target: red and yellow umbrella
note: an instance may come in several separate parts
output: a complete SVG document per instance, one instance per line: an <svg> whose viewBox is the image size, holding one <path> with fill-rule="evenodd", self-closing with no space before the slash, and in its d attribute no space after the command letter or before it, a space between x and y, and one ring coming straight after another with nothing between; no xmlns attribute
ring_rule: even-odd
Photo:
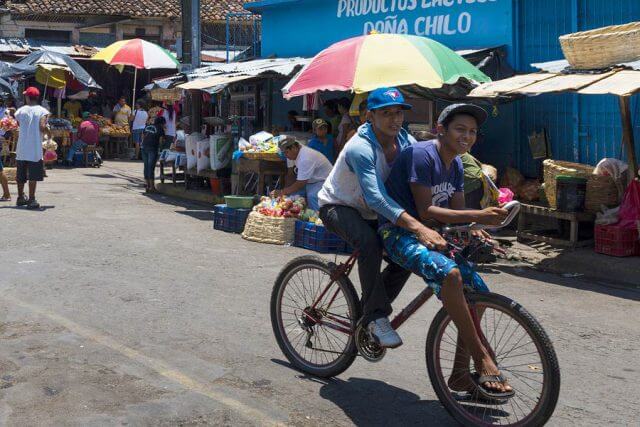
<svg viewBox="0 0 640 427"><path fill-rule="evenodd" d="M111 65L119 65L132 66L135 68L134 75L134 94L133 98L135 104L135 84L137 76L137 69L173 69L178 68L179 63L175 56L165 49L153 43L140 39L125 40L118 41L101 50L91 58L95 60L101 60Z"/></svg>
<svg viewBox="0 0 640 427"><path fill-rule="evenodd" d="M287 99L323 90L336 91L352 91L358 93L368 92L379 87L415 85L430 89L437 89L447 85L452 85L463 79L480 83L489 82L490 78L455 52L443 45L429 38L409 35L385 34L370 34L341 41L320 52L282 91Z"/></svg>

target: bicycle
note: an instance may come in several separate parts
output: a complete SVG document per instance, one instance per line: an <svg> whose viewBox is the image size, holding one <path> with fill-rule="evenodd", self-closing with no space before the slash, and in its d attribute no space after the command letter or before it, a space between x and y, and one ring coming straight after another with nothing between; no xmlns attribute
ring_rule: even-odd
<svg viewBox="0 0 640 427"><path fill-rule="evenodd" d="M465 294L476 330L501 372L506 375L516 394L507 400L490 400L475 392L455 392L448 385L457 343L457 329L443 307L434 318L428 331L425 349L427 371L434 390L446 410L459 422L465 425L491 425L532 426L543 425L552 415L558 399L560 387L560 370L553 345L539 322L519 303L496 293L478 293L466 290ZM355 288L349 278L358 256L356 250L346 261L338 265L316 256L302 256L291 261L283 268L275 282L271 298L271 314L272 326L279 346L286 358L299 370L318 377L334 377L348 369L358 355L371 362L380 362L387 350L377 345L358 321L362 316L360 303ZM471 224L442 228L442 233L448 243L448 254L459 262L466 262L473 253L490 244L472 236L471 230L485 228ZM433 291L427 287L390 322L396 330L432 297ZM516 201L506 206L511 212L500 228L508 225L516 216L520 206ZM471 362L468 371L473 374Z"/></svg>

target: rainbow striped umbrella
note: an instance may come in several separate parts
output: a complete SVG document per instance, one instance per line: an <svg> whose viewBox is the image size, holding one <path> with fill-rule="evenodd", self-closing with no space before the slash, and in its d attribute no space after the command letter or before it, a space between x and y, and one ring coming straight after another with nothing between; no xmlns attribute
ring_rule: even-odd
<svg viewBox="0 0 640 427"><path fill-rule="evenodd" d="M178 68L179 63L175 56L165 49L153 43L140 39L131 39L118 41L102 49L91 58L94 60L101 60L111 65L132 66L135 68L134 74L133 103L135 103L135 89L137 77L137 69L171 69Z"/></svg>
<svg viewBox="0 0 640 427"><path fill-rule="evenodd" d="M282 91L286 99L323 90L336 91L352 91L358 93L368 92L379 87L415 85L429 89L437 89L447 85L452 85L463 79L479 83L489 82L490 78L469 62L447 47L429 38L409 35L385 34L370 34L341 41L320 52Z"/></svg>

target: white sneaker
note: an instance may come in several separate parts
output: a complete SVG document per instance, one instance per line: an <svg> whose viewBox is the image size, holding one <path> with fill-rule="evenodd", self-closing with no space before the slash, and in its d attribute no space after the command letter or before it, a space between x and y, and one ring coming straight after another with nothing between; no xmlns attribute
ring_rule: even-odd
<svg viewBox="0 0 640 427"><path fill-rule="evenodd" d="M387 348L396 348L403 344L402 340L396 331L392 327L388 318L387 317L383 317L370 322L367 327L367 330L372 338L382 347Z"/></svg>

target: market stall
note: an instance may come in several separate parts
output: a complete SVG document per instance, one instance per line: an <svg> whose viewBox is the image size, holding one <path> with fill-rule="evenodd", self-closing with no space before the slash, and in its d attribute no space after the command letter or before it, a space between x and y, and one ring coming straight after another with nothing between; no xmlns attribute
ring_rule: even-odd
<svg viewBox="0 0 640 427"><path fill-rule="evenodd" d="M521 238L548 242L571 247L593 243L588 239L580 242L579 226L586 223L588 230L594 230L596 249L600 253L619 256L640 255L640 246L636 224L625 227L627 231L620 232L615 224L619 220L618 211L623 209L628 193L636 191L638 168L630 108L630 97L640 91L640 61L622 66L613 63L601 71L572 69L568 63L560 64L556 61L553 65L556 72L542 72L516 76L511 78L482 85L472 91L469 96L491 100L498 98L515 100L519 97L551 93L574 93L582 95L613 95L617 97L620 110L622 137L622 145L626 154L626 161L615 159L602 159L597 166L548 159L543 162L544 182L541 200L524 206L521 214L518 233ZM544 230L532 230L528 228L533 217L558 219L569 223L569 237L564 239L551 236Z"/></svg>

